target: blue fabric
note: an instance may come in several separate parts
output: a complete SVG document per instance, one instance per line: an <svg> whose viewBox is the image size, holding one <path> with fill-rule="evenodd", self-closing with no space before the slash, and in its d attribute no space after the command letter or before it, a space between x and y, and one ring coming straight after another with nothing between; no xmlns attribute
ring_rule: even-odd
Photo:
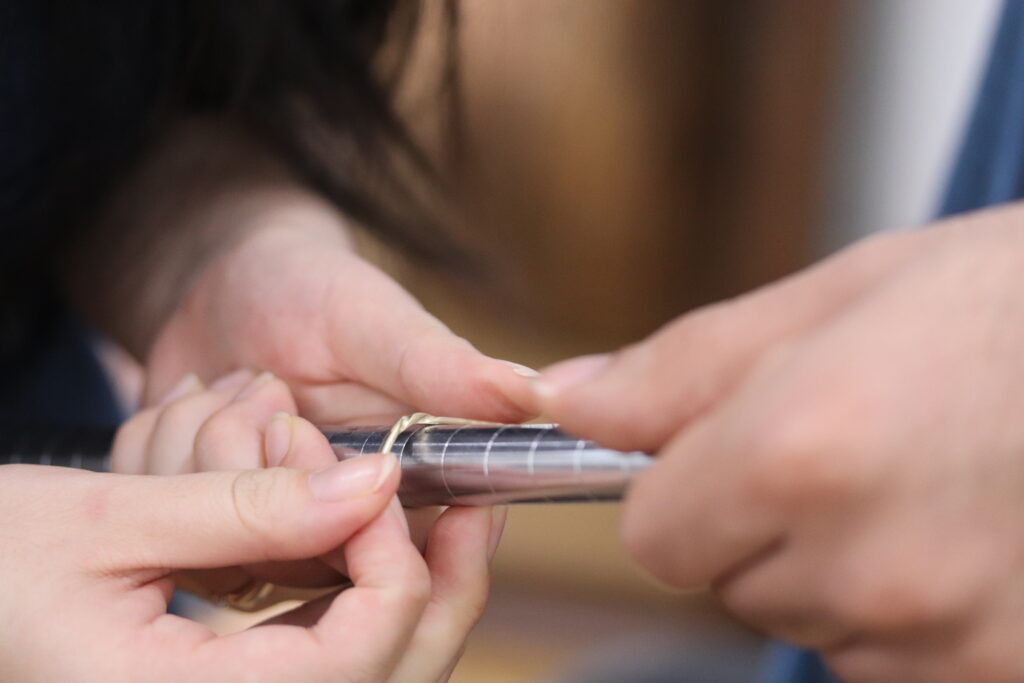
<svg viewBox="0 0 1024 683"><path fill-rule="evenodd" d="M124 416L94 351L94 334L69 314L59 314L50 324L48 333L32 353L13 366L3 367L0 373L0 430L5 425L23 425L114 426L120 423Z"/></svg>
<svg viewBox="0 0 1024 683"><path fill-rule="evenodd" d="M979 93L938 212L939 217L961 213L1008 202L1024 197L1024 1L1008 0L1004 5ZM759 683L831 683L835 681L815 653L777 644L769 649Z"/></svg>
<svg viewBox="0 0 1024 683"><path fill-rule="evenodd" d="M1005 4L975 108L964 137L959 155L939 211L940 216L951 215L1011 201L1024 197L1024 2L1008 0Z"/></svg>
<svg viewBox="0 0 1024 683"><path fill-rule="evenodd" d="M821 660L814 652L800 649L781 643L772 643L766 653L760 675L755 683L839 683L837 679L830 674Z"/></svg>

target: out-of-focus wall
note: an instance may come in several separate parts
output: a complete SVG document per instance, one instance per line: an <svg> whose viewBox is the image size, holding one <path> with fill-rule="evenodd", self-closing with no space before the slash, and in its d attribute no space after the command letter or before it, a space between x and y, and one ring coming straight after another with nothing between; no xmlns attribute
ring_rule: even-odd
<svg viewBox="0 0 1024 683"><path fill-rule="evenodd" d="M870 232L916 225L927 219L936 208L985 59L1001 0L859 0L843 4L839 36L841 42L828 145L828 178L820 250L830 251Z"/></svg>

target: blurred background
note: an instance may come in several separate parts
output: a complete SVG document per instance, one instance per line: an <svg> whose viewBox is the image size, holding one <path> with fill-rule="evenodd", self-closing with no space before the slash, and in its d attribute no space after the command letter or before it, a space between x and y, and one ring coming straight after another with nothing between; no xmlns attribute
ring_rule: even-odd
<svg viewBox="0 0 1024 683"><path fill-rule="evenodd" d="M385 252L374 251L442 319L491 355L541 367L562 357L613 348L639 338L686 310L772 281L870 232L919 225L935 208L987 47L998 3L987 0L462 0L454 39L458 55L456 172L465 228L489 255L499 287L470 289L435 273L410 269ZM750 681L762 645L758 637L731 623L705 595L674 595L640 577L617 545L618 511L615 506L515 507L495 563L492 601L452 680L458 683L645 681ZM416 126L427 131L439 123L435 113L410 109ZM437 49L427 32L421 49Z"/></svg>

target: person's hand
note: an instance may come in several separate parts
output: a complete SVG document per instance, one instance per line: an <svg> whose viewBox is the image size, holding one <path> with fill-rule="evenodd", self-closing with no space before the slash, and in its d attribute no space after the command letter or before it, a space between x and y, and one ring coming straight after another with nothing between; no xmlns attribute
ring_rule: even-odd
<svg viewBox="0 0 1024 683"><path fill-rule="evenodd" d="M223 376L206 389L193 374L188 376L155 406L140 411L119 429L112 451L111 468L118 473L167 475L211 471L233 471L269 467L288 467L312 471L327 468L338 460L325 437L310 422L295 415L295 403L286 384L272 375L243 370ZM288 562L263 562L228 568L187 572L185 588L204 596L239 594L251 585L269 582L290 588L324 588L344 583L346 563L341 549L332 549L322 557ZM425 519L418 544L429 552L428 532L438 514L434 511ZM495 544L500 534L505 513L498 511L492 532Z"/></svg>
<svg viewBox="0 0 1024 683"><path fill-rule="evenodd" d="M7 681L294 681L413 682L445 680L485 600L492 520L487 509L449 509L436 523L424 560L410 542L405 521L393 496L400 476L392 455L376 455L343 462L315 472L281 468L159 477L91 473L60 468L14 465L0 467L0 516L5 520L0 565L0 679ZM200 624L165 612L178 570L218 568L256 562L297 560L325 554L343 543L353 588L320 598L245 632L219 637Z"/></svg>
<svg viewBox="0 0 1024 683"><path fill-rule="evenodd" d="M390 424L400 415L418 411L503 422L519 422L531 416L533 400L526 368L485 356L427 312L392 279L353 252L337 214L310 195L292 193L280 199L262 198L259 212L234 217L235 222L250 222L230 244L207 261L184 298L174 309L148 354L145 404L151 405L191 372L207 383L241 366L269 371L290 387L294 397L278 401L276 410L304 416L322 427L350 424ZM438 510L425 509L408 512L414 540L422 548ZM174 472L159 466L144 471Z"/></svg>
<svg viewBox="0 0 1024 683"><path fill-rule="evenodd" d="M1024 235L1020 205L1002 210L965 217L923 232L880 237L862 243L812 269L750 295L685 316L648 339L613 356L577 359L544 372L538 386L547 413L570 431L616 448L657 450L660 460L630 488L624 511L624 540L637 561L665 582L684 589L710 585L737 616L768 633L820 650L841 679L852 681L1024 681L1019 645L1024 639L1024 319Z"/></svg>
<svg viewBox="0 0 1024 683"><path fill-rule="evenodd" d="M301 413L319 425L366 423L418 411L507 422L520 422L534 413L525 368L486 357L426 312L399 284L357 255L348 239L349 223L333 206L299 183L273 153L230 122L196 119L175 125L102 208L90 228L62 252L60 273L63 292L81 315L148 366L144 405L151 405L190 371L206 383L240 366L268 370L284 380L295 393Z"/></svg>
<svg viewBox="0 0 1024 683"><path fill-rule="evenodd" d="M239 243L209 263L161 331L148 356L146 402L152 402L189 371L206 381L241 366L268 370L284 380L295 393L300 414L321 425L380 423L401 414L418 411L514 423L530 417L532 398L525 368L484 356L431 315L389 277L354 253L345 239L340 221L317 205L300 204L261 214L262 226L252 227Z"/></svg>

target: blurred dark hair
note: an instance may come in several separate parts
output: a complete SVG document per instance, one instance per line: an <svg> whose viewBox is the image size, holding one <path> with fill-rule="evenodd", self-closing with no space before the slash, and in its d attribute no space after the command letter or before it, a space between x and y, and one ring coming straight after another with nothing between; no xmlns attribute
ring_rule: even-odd
<svg viewBox="0 0 1024 683"><path fill-rule="evenodd" d="M65 133L60 150L51 161L52 180L47 199L63 196L71 201L48 202L50 210L79 217L103 198L116 180L167 122L191 113L228 117L245 127L304 180L343 210L390 242L417 256L434 257L438 227L417 184L436 184L437 175L392 109L392 89L399 83L420 10L416 0L113 0L90 2L64 0L49 4L50 73L53 83L54 110L61 112L58 129ZM386 41L393 57L384 66L375 61Z"/></svg>
<svg viewBox="0 0 1024 683"><path fill-rule="evenodd" d="M450 253L431 193L438 189L438 175L394 112L391 99L402 73L419 15L417 0L8 0L0 11L0 58L6 63L0 76L0 98L12 98L0 108L0 125L14 120L16 131L27 131L7 177L0 177L0 222L8 247L0 256L2 300L30 296L51 250L88 221L166 127L189 115L217 116L243 127L297 176L383 240L413 256L436 261ZM450 31L455 21L453 2L444 7ZM390 59L379 60L384 46Z"/></svg>

